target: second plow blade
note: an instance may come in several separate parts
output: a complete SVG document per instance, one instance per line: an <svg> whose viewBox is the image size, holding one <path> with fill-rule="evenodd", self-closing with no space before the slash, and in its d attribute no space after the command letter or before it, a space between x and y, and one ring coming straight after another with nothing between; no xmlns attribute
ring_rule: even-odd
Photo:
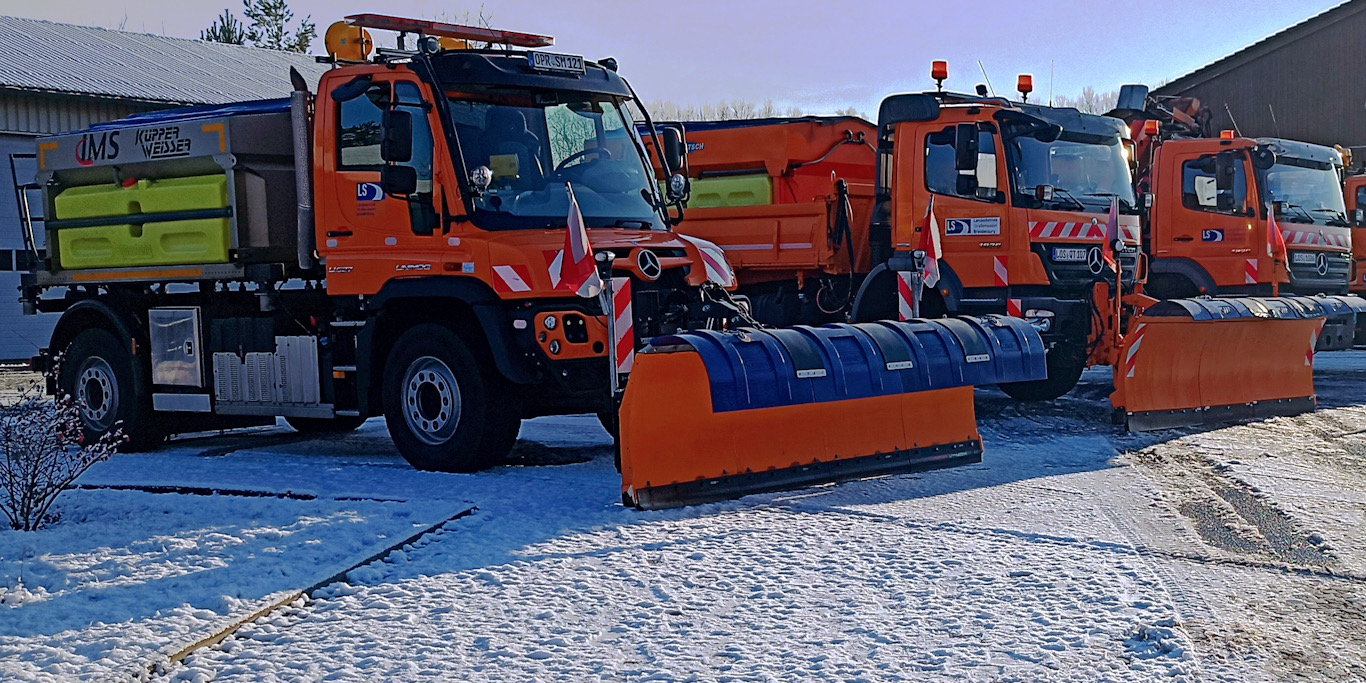
<svg viewBox="0 0 1366 683"><path fill-rule="evenodd" d="M831 482L980 462L982 447L975 420L972 386L1043 379L1045 350L1036 331L1020 318L985 317L727 332L699 331L658 338L638 356L623 400L620 427L624 503L644 509L667 508Z"/></svg>
<svg viewBox="0 0 1366 683"><path fill-rule="evenodd" d="M1154 305L1132 320L1129 334L1124 339L1114 371L1115 390L1111 403L1132 432L1267 418L1313 411L1316 405L1313 381L1313 352L1328 313L1315 299L1304 297L1216 298L1169 300Z"/></svg>

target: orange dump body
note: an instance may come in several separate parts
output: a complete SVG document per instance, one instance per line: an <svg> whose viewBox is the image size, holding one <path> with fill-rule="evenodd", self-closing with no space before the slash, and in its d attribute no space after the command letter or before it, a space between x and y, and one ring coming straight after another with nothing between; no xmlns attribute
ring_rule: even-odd
<svg viewBox="0 0 1366 683"><path fill-rule="evenodd" d="M741 287L778 281L804 281L808 278L866 272L871 268L867 232L873 204L876 161L874 148L875 126L861 119L850 117L807 117L803 118L697 123L685 124L692 197L679 231L720 244L736 270ZM847 239L837 224L839 179L847 182L851 212Z"/></svg>
<svg viewBox="0 0 1366 683"><path fill-rule="evenodd" d="M1345 203L1349 217L1353 217L1352 242L1353 270L1350 291L1358 294L1366 292L1366 230L1355 219L1355 212L1358 208L1366 209L1366 175L1347 177L1345 184Z"/></svg>

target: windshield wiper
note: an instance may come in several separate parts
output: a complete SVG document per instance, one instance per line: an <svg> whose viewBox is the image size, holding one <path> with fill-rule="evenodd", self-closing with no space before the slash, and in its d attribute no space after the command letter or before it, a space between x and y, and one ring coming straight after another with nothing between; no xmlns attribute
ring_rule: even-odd
<svg viewBox="0 0 1366 683"><path fill-rule="evenodd" d="M1298 211L1308 223L1312 224L1314 219L1311 213L1303 207L1299 205L1286 202L1281 202L1282 208L1295 209Z"/></svg>
<svg viewBox="0 0 1366 683"><path fill-rule="evenodd" d="M1112 193L1083 193L1083 196L1096 197L1117 198L1121 207L1127 210L1132 210L1133 206L1126 200L1122 198L1118 198L1118 194Z"/></svg>
<svg viewBox="0 0 1366 683"><path fill-rule="evenodd" d="M1318 208L1310 210L1315 213L1325 213L1332 217L1333 220L1340 222L1344 225L1348 225L1347 217L1344 212L1328 208Z"/></svg>
<svg viewBox="0 0 1366 683"><path fill-rule="evenodd" d="M1054 187L1054 192L1055 198L1061 196L1075 204L1078 210L1085 211L1086 207L1082 202L1077 199L1068 191L1062 188Z"/></svg>

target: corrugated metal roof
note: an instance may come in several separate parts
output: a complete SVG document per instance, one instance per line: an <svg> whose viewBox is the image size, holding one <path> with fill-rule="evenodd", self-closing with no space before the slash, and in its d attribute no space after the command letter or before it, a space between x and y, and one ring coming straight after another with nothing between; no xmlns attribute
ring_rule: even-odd
<svg viewBox="0 0 1366 683"><path fill-rule="evenodd" d="M264 49L12 17L0 16L0 87L179 104L212 104L287 96L291 88L288 73L292 65L314 83L327 66L316 63L312 56Z"/></svg>
<svg viewBox="0 0 1366 683"><path fill-rule="evenodd" d="M1218 77L1254 60L1264 57L1291 42L1303 39L1341 19L1366 9L1366 0L1350 0L1272 35L1251 45L1154 89L1156 95L1177 95L1204 82Z"/></svg>

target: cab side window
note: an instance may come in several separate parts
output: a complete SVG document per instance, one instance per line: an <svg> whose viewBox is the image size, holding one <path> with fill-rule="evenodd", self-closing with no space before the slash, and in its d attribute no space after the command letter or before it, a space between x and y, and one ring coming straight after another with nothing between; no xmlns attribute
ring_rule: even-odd
<svg viewBox="0 0 1366 683"><path fill-rule="evenodd" d="M960 192L960 172L956 167L955 128L951 126L926 136L925 182L927 187L932 193L984 201L995 201L998 187L996 176L996 161L997 149L995 132L983 126L978 129L978 167L975 174L977 188L970 192Z"/></svg>
<svg viewBox="0 0 1366 683"><path fill-rule="evenodd" d="M1220 164L1216 155L1206 155L1183 164L1183 184L1182 203L1185 208L1199 211L1237 215L1244 215L1247 201L1247 179L1242 155L1228 157L1225 162L1232 178L1225 181L1224 188L1220 189L1218 174Z"/></svg>
<svg viewBox="0 0 1366 683"><path fill-rule="evenodd" d="M363 96L353 98L342 103L339 108L338 144L339 148L339 168L347 170L368 170L379 171L384 164L380 155L381 141L383 137L382 122L383 111L390 107L390 87L388 83L379 83L370 87Z"/></svg>

